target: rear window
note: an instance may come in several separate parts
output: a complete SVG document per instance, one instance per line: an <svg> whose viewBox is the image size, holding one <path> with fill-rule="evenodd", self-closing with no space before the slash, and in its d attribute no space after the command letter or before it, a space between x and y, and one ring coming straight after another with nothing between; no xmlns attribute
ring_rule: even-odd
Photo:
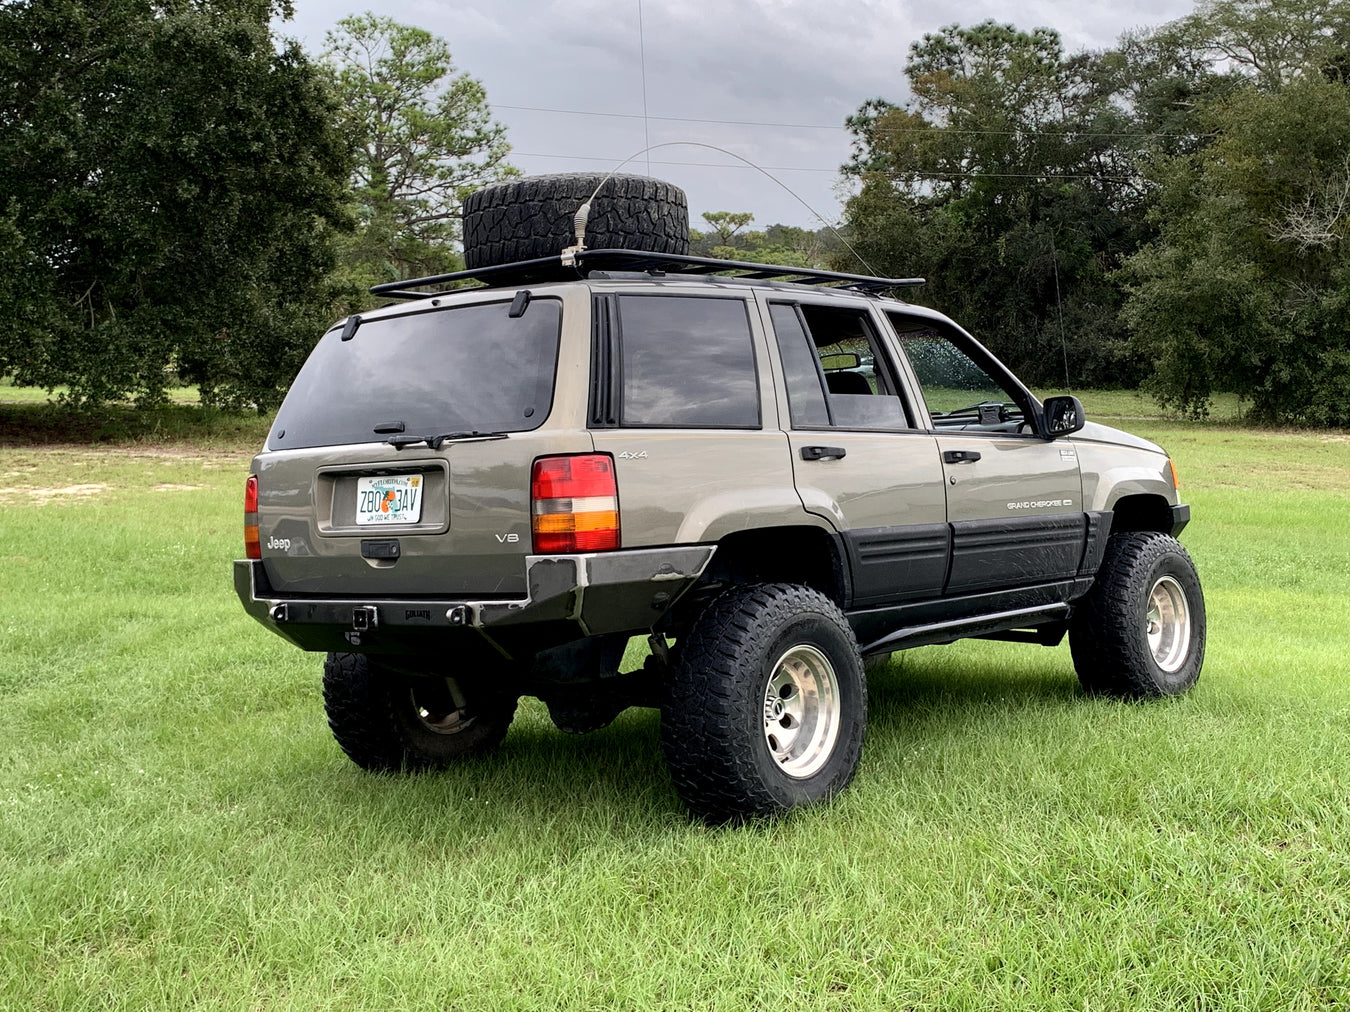
<svg viewBox="0 0 1350 1012"><path fill-rule="evenodd" d="M350 341L342 342L338 328L323 336L298 375L278 413L268 440L268 449L286 449L385 440L390 434L373 432L401 422L404 435L431 435L466 431L513 432L537 429L550 413L562 310L559 300L535 298L521 317L509 318L509 302L459 307L365 321Z"/></svg>

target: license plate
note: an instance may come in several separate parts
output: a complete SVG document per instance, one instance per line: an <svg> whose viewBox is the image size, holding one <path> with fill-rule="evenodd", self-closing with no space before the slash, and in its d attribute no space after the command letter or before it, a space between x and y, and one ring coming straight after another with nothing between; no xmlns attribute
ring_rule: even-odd
<svg viewBox="0 0 1350 1012"><path fill-rule="evenodd" d="M405 474L403 475L358 478L357 487L356 521L358 525L416 524L420 518L424 483L422 474Z"/></svg>

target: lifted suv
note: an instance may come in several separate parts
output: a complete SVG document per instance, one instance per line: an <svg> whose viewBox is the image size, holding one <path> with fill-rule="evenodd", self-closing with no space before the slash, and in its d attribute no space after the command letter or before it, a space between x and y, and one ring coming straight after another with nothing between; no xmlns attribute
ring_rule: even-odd
<svg viewBox="0 0 1350 1012"><path fill-rule="evenodd" d="M352 760L371 771L438 766L499 744L522 694L543 698L559 728L582 733L605 725L627 706L660 706L663 749L678 792L692 812L713 822L778 812L840 791L858 766L867 711L863 657L976 636L1055 645L1068 633L1079 678L1088 692L1128 697L1180 694L1197 681L1205 647L1205 607L1194 565L1175 537L1189 520L1169 457L1153 443L1086 421L1075 397L1037 399L976 340L943 315L882 294L915 282L705 260L674 253L578 249L387 287L410 301L349 318L324 335L292 387L247 481L246 558L235 563L236 591L252 616L300 648L327 652L323 693L333 734ZM638 671L619 671L631 637L646 636L651 654ZM486 287L422 292L473 278Z"/></svg>

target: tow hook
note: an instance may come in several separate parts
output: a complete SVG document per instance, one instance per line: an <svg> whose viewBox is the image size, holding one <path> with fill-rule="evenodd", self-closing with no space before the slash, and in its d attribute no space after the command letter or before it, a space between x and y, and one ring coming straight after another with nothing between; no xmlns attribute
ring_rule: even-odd
<svg viewBox="0 0 1350 1012"><path fill-rule="evenodd" d="M378 626L378 612L376 606L361 606L353 609L352 622L353 629L358 632L372 630Z"/></svg>

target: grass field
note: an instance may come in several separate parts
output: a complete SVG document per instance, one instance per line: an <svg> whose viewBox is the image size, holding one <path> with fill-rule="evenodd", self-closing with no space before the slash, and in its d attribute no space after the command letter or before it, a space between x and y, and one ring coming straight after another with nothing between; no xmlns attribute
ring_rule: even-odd
<svg viewBox="0 0 1350 1012"><path fill-rule="evenodd" d="M67 387L58 387L50 392L43 388L15 386L10 377L2 377L0 381L0 403L41 404L52 401L67 391ZM197 404L200 399L199 390L194 386L189 387L170 387L167 392L168 399L175 404Z"/></svg>
<svg viewBox="0 0 1350 1012"><path fill-rule="evenodd" d="M654 714L632 710L609 729L581 738L555 732L540 705L526 704L498 756L441 774L388 779L364 775L342 756L326 730L318 689L319 663L246 620L229 586L229 561L240 552L243 478L265 420L207 425L195 441L121 431L111 446L31 445L31 424L0 456L0 1009L1332 1009L1350 1005L1350 437L1131 418L1119 424L1159 441L1175 455L1195 520L1184 535L1206 584L1211 634L1205 672L1190 697L1144 706L1088 700L1077 689L1067 649L978 642L910 651L870 676L871 723L860 776L836 802L772 824L712 831L686 819L663 773Z"/></svg>

